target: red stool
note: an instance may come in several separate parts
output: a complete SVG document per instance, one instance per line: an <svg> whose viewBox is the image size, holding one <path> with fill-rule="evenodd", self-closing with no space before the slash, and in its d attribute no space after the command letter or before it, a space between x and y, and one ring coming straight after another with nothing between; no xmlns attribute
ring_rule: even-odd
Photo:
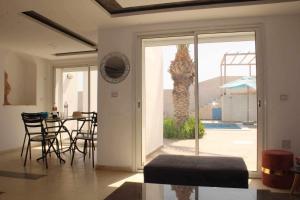
<svg viewBox="0 0 300 200"><path fill-rule="evenodd" d="M294 175L292 171L291 173L291 169L293 166L293 153L283 150L264 150L262 156L262 174L263 184L270 187L282 189L288 189L292 186Z"/></svg>

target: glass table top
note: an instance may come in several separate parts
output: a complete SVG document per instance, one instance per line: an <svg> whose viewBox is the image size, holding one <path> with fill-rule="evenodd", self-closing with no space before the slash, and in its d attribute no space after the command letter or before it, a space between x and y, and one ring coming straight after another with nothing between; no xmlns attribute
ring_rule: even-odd
<svg viewBox="0 0 300 200"><path fill-rule="evenodd" d="M300 199L299 196L293 196L289 194L272 193L268 190L243 189L229 188L203 187L168 185L154 184L136 183L127 182L119 188L104 200L117 200L121 199L136 200L293 200Z"/></svg>

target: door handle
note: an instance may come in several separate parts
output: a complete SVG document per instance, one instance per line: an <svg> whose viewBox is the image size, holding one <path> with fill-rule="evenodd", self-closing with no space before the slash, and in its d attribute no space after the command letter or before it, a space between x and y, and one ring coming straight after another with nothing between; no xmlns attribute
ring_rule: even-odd
<svg viewBox="0 0 300 200"><path fill-rule="evenodd" d="M262 107L262 105L261 100L258 100L258 107Z"/></svg>

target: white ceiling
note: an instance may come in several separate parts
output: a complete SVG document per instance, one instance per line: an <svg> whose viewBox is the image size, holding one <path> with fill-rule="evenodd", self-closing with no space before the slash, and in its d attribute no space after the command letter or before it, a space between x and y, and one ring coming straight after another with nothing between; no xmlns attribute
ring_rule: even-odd
<svg viewBox="0 0 300 200"><path fill-rule="evenodd" d="M56 57L52 55L56 53L92 50L90 48L48 28L37 23L19 13L29 10L33 10L64 26L73 31L76 32L89 39L97 42L97 31L98 27L104 28L109 27L124 26L140 24L149 24L156 23L177 22L191 20L196 20L254 16L263 16L277 14L293 14L300 13L300 1L259 5L239 6L234 7L216 8L195 9L180 11L152 13L140 15L113 17L109 16L108 13L93 0L4 0L0 0L0 48L7 48L15 51L22 52L53 60L62 59L62 57Z"/></svg>

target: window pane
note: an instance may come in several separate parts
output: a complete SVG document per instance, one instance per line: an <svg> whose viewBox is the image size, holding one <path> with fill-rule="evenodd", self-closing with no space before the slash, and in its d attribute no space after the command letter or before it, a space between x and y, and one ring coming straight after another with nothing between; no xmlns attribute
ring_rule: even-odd
<svg viewBox="0 0 300 200"><path fill-rule="evenodd" d="M79 68L67 68L63 69L62 82L63 86L62 103L61 103L63 107L62 107L61 111L65 112L66 111L62 109L66 103L68 106L68 115L70 116L75 111L83 111L87 112L88 110L88 67L81 67Z"/></svg>
<svg viewBox="0 0 300 200"><path fill-rule="evenodd" d="M97 111L97 100L98 78L98 70L97 66L92 66L90 69L90 111L98 112Z"/></svg>
<svg viewBox="0 0 300 200"><path fill-rule="evenodd" d="M205 131L205 135L199 139L199 147L200 155L204 155L235 156L243 158L249 171L257 171L257 134L256 71L255 32L237 32L234 33L201 34L198 38L198 58L199 62L198 66L199 86L199 113L202 127Z"/></svg>

